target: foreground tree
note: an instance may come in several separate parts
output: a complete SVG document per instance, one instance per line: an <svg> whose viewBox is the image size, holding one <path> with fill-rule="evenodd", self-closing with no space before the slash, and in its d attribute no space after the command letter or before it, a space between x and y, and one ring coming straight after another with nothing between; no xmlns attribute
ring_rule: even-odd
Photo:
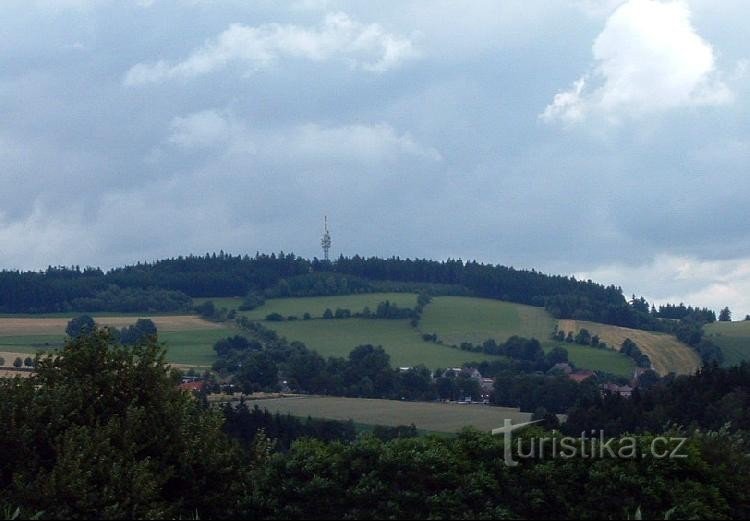
<svg viewBox="0 0 750 521"><path fill-rule="evenodd" d="M71 340L58 353L39 356L36 375L29 378L0 381L0 453L4 456L0 470L0 503L16 505L27 511L43 511L48 518L175 518L199 515L203 517L228 517L239 512L236 502L243 487L239 450L221 433L221 417L201 408L197 402L177 388L177 375L165 364L163 348L152 337L128 348L118 345L107 330L96 330Z"/></svg>

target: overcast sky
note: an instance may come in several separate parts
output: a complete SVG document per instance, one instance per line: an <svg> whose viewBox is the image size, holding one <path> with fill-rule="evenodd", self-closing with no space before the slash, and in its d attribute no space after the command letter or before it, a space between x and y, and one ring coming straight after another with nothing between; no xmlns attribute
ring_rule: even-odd
<svg viewBox="0 0 750 521"><path fill-rule="evenodd" d="M323 215L331 221L334 254L471 259L593 278L659 302L682 301L716 308L729 304L738 319L750 312L750 45L750 4L745 0L510 0L354 2L311 0L284 3L273 0L2 0L0 10L0 267L32 269L59 264L111 266L190 253L280 251L319 257Z"/></svg>

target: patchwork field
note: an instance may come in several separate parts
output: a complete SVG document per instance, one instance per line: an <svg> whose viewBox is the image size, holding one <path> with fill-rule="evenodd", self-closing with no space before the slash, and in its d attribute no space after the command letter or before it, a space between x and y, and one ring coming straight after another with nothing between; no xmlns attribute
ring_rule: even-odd
<svg viewBox="0 0 750 521"><path fill-rule="evenodd" d="M366 344L381 345L389 353L393 366L399 367L423 364L432 369L451 367L460 367L466 362L487 360L494 358L487 355L464 352L450 347L422 341L420 333L410 326L408 320L342 319L344 320L320 320L277 322L265 322L264 324L288 339L300 341L323 356L347 357L352 350L359 345Z"/></svg>
<svg viewBox="0 0 750 521"><path fill-rule="evenodd" d="M598 336L611 347L619 349L624 339L629 338L639 346L644 354L648 355L652 362L656 371L663 375L673 372L680 374L692 374L700 367L701 361L697 354L688 346L680 342L674 337L669 335L583 321L567 320L559 320L558 328L566 332L571 331L575 333L584 328Z"/></svg>
<svg viewBox="0 0 750 521"><path fill-rule="evenodd" d="M511 419L514 424L529 421L532 414L523 413L516 409L474 405L466 405L367 399L328 397L287 397L248 402L249 406L257 405L270 411L301 417L323 418L343 421L352 420L356 423L372 425L397 426L414 424L420 430L445 433L455 433L468 426L484 431L490 431L495 428L502 427L506 418Z"/></svg>
<svg viewBox="0 0 750 521"><path fill-rule="evenodd" d="M725 359L725 365L729 366L736 365L744 361L750 360L750 321L743 321L739 322L716 322L705 326L706 337L721 348Z"/></svg>

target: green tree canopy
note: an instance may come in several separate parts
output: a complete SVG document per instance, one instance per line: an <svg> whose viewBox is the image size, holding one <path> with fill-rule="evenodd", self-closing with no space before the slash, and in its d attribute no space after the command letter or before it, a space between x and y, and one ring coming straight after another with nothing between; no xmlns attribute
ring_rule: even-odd
<svg viewBox="0 0 750 521"><path fill-rule="evenodd" d="M202 517L225 516L238 510L228 498L242 497L235 492L242 486L238 449L221 433L221 416L201 408L195 400L177 388L178 377L165 363L163 349L152 336L127 349L115 342L109 330L96 330L72 339L58 352L38 357L36 375L26 379L0 380L0 425L0 453L4 456L0 470L0 502L23 506L26 511L44 511L46 516L58 518L173 518L193 516L197 511Z"/></svg>

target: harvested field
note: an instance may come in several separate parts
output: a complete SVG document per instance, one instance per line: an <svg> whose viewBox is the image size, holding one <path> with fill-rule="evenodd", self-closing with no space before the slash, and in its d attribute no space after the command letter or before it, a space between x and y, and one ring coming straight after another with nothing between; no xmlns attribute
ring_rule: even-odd
<svg viewBox="0 0 750 521"><path fill-rule="evenodd" d="M670 335L584 321L568 320L559 320L558 328L566 332L572 331L575 335L580 329L586 329L593 335L597 335L613 349L618 349L626 338L629 338L639 346L644 354L648 355L651 360L655 370L663 376L671 372L679 374L693 374L701 365L700 357L688 346L680 342L674 337Z"/></svg>

